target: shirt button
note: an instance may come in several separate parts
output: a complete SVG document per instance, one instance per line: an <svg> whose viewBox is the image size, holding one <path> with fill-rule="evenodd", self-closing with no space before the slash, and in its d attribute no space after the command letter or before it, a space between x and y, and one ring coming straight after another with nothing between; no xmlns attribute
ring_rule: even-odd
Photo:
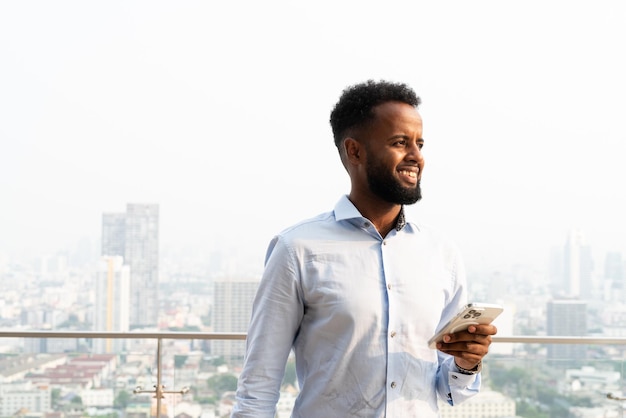
<svg viewBox="0 0 626 418"><path fill-rule="evenodd" d="M458 376L454 375L451 375L452 379L458 379Z"/></svg>
<svg viewBox="0 0 626 418"><path fill-rule="evenodd" d="M392 331L390 335L391 335L392 338L396 336L396 332L394 331Z"/></svg>
<svg viewBox="0 0 626 418"><path fill-rule="evenodd" d="M390 291L392 287L392 285L391 284L387 284L387 287Z"/></svg>
<svg viewBox="0 0 626 418"><path fill-rule="evenodd" d="M383 242L383 245L387 245L387 241L385 239Z"/></svg>
<svg viewBox="0 0 626 418"><path fill-rule="evenodd" d="M370 223L366 222L364 222L363 225L364 228L368 228L370 227Z"/></svg>
<svg viewBox="0 0 626 418"><path fill-rule="evenodd" d="M392 382L390 386L392 387L390 388L395 388L396 386L396 382Z"/></svg>

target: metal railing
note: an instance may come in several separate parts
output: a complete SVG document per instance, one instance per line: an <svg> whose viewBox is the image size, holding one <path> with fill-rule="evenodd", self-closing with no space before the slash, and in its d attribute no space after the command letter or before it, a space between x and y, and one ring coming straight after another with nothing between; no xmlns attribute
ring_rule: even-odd
<svg viewBox="0 0 626 418"><path fill-rule="evenodd" d="M184 387L178 390L166 391L162 383L162 359L161 346L163 340L246 340L246 333L191 332L147 332L143 331L137 332L62 331L21 331L1 330L0 338L53 338L70 339L74 338L103 339L129 339L156 340L157 344L156 360L157 372L156 383L153 390L147 390L138 385L132 392L136 394L147 393L153 393L156 400L156 411L161 411L161 400L166 393L174 393L185 394L190 388ZM626 345L626 337L588 337L566 336L493 336L493 344L507 343L522 344L577 344L600 345ZM616 397L609 393L607 397L614 400L624 401L624 398Z"/></svg>
<svg viewBox="0 0 626 418"><path fill-rule="evenodd" d="M162 356L161 349L163 340L177 339L188 340L245 340L247 334L243 333L212 333L190 332L119 332L77 331L0 331L0 338L79 338L102 339L156 339L157 343L157 351L156 355L157 369L157 379L153 390L147 389L137 386L133 391L134 394L153 393L156 400L156 405L157 417L161 416L161 402L165 394L184 394L189 391L189 387L184 387L178 390L166 390L162 382Z"/></svg>
<svg viewBox="0 0 626 418"><path fill-rule="evenodd" d="M586 344L609 345L626 345L626 337L593 337L571 336L494 336L492 339L494 343L509 343L542 344Z"/></svg>
<svg viewBox="0 0 626 418"><path fill-rule="evenodd" d="M149 332L111 332L89 331L22 331L0 330L0 338L58 338L131 339L177 339L200 340L246 340L246 333L194 332L163 332L159 331ZM573 336L493 336L493 343L519 343L548 344L588 344L611 345L626 345L626 337L595 337Z"/></svg>

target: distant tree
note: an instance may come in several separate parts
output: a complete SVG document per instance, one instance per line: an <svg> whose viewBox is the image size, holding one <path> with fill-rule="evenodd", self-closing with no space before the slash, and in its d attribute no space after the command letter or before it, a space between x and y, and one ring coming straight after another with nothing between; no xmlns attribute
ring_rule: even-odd
<svg viewBox="0 0 626 418"><path fill-rule="evenodd" d="M52 406L56 406L60 398L61 390L62 389L57 388L55 388L51 390L51 400Z"/></svg>
<svg viewBox="0 0 626 418"><path fill-rule="evenodd" d="M545 405L551 405L554 400L559 398L560 396L556 389L548 387L542 387L540 391L537 392L537 400L541 403Z"/></svg>
<svg viewBox="0 0 626 418"><path fill-rule="evenodd" d="M169 327L169 331L176 332L199 332L201 331L200 327L196 326L185 326L181 327Z"/></svg>
<svg viewBox="0 0 626 418"><path fill-rule="evenodd" d="M283 380L282 385L290 385L295 386L296 382L297 379L296 374L295 362L293 360L289 360L286 365L285 372Z"/></svg>
<svg viewBox="0 0 626 418"><path fill-rule="evenodd" d="M213 366L218 367L222 365L226 364L224 357L220 356L221 357L217 357L212 360L211 363Z"/></svg>
<svg viewBox="0 0 626 418"><path fill-rule="evenodd" d="M540 411L537 407L526 402L518 402L516 405L516 415L521 417L528 418L549 418L550 416L548 413Z"/></svg>
<svg viewBox="0 0 626 418"><path fill-rule="evenodd" d="M118 393L114 401L114 406L120 408L126 408L130 402L131 398L131 396L129 392L123 390L119 392Z"/></svg>
<svg viewBox="0 0 626 418"><path fill-rule="evenodd" d="M207 384L208 388L214 392L219 399L226 392L231 391L235 391L237 388L237 377L231 374L217 374L212 376L207 380Z"/></svg>
<svg viewBox="0 0 626 418"><path fill-rule="evenodd" d="M584 396L580 397L568 398L568 399L572 405L580 407L585 407L589 408L594 406L593 400L588 396Z"/></svg>
<svg viewBox="0 0 626 418"><path fill-rule="evenodd" d="M514 398L524 398L528 396L532 386L535 381L529 371L526 369L518 367L509 368L499 367L498 363L492 363L489 368L489 375L492 387L496 388L500 391Z"/></svg>
<svg viewBox="0 0 626 418"><path fill-rule="evenodd" d="M178 369L182 367L186 362L188 357L187 355L174 355L174 365L176 369Z"/></svg>
<svg viewBox="0 0 626 418"><path fill-rule="evenodd" d="M103 418L118 418L120 415L116 412L112 412L102 415L90 415L86 413L83 414L83 417Z"/></svg>

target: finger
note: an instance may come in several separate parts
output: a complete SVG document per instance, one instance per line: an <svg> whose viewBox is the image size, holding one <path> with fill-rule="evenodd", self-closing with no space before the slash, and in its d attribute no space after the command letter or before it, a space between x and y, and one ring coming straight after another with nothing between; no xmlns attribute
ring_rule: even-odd
<svg viewBox="0 0 626 418"><path fill-rule="evenodd" d="M476 363L482 360L485 354L480 353L476 353L468 351L446 350L441 350L446 354L453 356L456 358L460 358L469 362Z"/></svg>
<svg viewBox="0 0 626 418"><path fill-rule="evenodd" d="M493 325L470 325L466 331L472 334L491 335L495 335L497 332L497 328Z"/></svg>
<svg viewBox="0 0 626 418"><path fill-rule="evenodd" d="M491 335L474 333L474 334L465 331L456 333L444 336L443 342L447 344L450 343L466 341L468 342L472 341L487 345L491 344Z"/></svg>
<svg viewBox="0 0 626 418"><path fill-rule="evenodd" d="M485 355L488 351L489 345L474 341L459 341L452 343L439 343L438 347L441 351L448 352L466 352L472 354Z"/></svg>
<svg viewBox="0 0 626 418"><path fill-rule="evenodd" d="M444 344L440 347L437 348L444 353L467 360L476 361L476 362L480 360L488 353L488 349L480 344L475 344L463 342L458 343L450 344Z"/></svg>
<svg viewBox="0 0 626 418"><path fill-rule="evenodd" d="M491 342L491 336L481 336L468 334L466 335L473 337L464 339L462 336L456 335L451 335L455 339L450 338L448 342L441 342L437 345L437 349L446 353L455 352L453 353L462 352L467 352L484 356L489 350Z"/></svg>

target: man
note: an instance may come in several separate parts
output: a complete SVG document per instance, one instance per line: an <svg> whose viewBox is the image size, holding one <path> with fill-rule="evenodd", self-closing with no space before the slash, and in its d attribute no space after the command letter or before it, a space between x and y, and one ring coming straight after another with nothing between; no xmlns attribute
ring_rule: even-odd
<svg viewBox="0 0 626 418"><path fill-rule="evenodd" d="M289 350L294 350L300 391L292 416L298 418L391 417L436 417L438 395L454 406L479 391L481 360L486 354L496 329L491 325L471 326L469 330L449 335L436 351L427 347L428 339L466 303L466 283L462 261L456 248L430 229L410 220L403 207L421 199L420 181L424 166L422 120L417 110L420 100L406 84L369 81L346 88L332 112L330 121L341 160L351 179L351 192L339 200L333 211L302 222L285 230L272 240L267 251L265 270L255 300L248 334L246 359L239 381L236 404L231 417L273 418Z"/></svg>

